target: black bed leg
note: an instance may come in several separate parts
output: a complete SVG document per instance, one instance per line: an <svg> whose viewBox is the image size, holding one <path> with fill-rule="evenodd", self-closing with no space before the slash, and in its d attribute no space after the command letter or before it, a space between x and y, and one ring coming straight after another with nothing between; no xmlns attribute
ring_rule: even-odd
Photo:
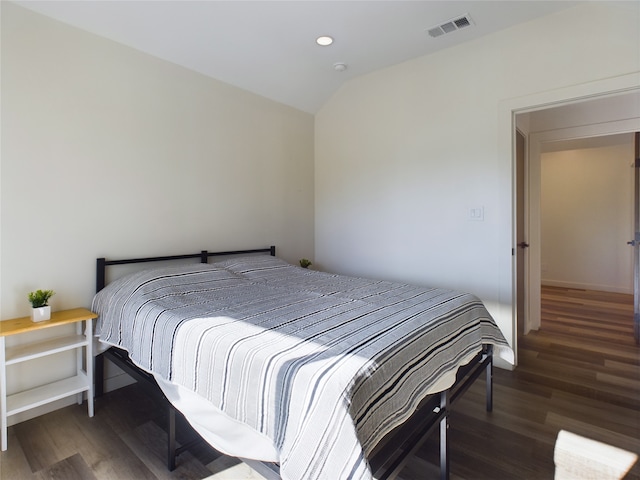
<svg viewBox="0 0 640 480"><path fill-rule="evenodd" d="M486 368L486 408L487 412L491 412L493 404L493 365L492 356L490 356L489 361Z"/></svg>
<svg viewBox="0 0 640 480"><path fill-rule="evenodd" d="M104 355L100 354L95 357L94 362L94 398L101 397L104 392Z"/></svg>
<svg viewBox="0 0 640 480"><path fill-rule="evenodd" d="M171 405L169 405L168 418L168 451L167 466L169 471L175 470L176 466L176 412L175 408Z"/></svg>
<svg viewBox="0 0 640 480"><path fill-rule="evenodd" d="M440 408L444 413L439 425L440 435L440 476L441 480L449 480L449 472L450 468L449 457L449 442L448 431L449 425L448 421L449 407L449 402L448 391L441 391Z"/></svg>

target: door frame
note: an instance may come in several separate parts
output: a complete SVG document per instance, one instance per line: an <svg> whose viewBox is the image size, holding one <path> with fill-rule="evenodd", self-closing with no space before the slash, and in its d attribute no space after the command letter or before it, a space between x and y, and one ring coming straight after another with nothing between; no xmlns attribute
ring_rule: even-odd
<svg viewBox="0 0 640 480"><path fill-rule="evenodd" d="M515 366L518 362L517 291L517 257L514 252L517 246L516 228L517 224L516 193L517 184L515 158L515 145L516 115L534 111L627 93L640 92L640 71L619 76L544 92L517 97L508 98L499 102L498 109L498 160L500 171L505 173L500 177L500 189L501 205L508 210L504 212L511 220L501 232L499 243L504 254L498 264L499 275L498 304L495 309L495 319L515 352ZM538 248L529 247L528 287L526 292L528 310L525 326L539 325L540 311L539 303L540 253L538 239ZM533 245L532 233L539 237L539 223L537 232L532 232L533 223L529 214L529 244ZM529 137L529 152L536 148L540 151L540 137L533 143ZM527 211L530 213L533 200L529 191ZM534 172L529 167L528 172L530 178ZM527 185L531 186L531 179L526 179Z"/></svg>

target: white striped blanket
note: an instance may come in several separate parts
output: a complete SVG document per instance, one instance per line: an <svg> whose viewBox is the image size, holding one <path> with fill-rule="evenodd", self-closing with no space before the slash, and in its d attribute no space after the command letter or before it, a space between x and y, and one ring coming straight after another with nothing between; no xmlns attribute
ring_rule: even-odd
<svg viewBox="0 0 640 480"><path fill-rule="evenodd" d="M494 344L508 359L512 352L482 303L472 295L453 291L335 275L303 269L269 256L254 256L214 263L150 270L129 275L112 283L94 297L93 308L99 315L97 330L102 341L125 348L138 366L198 393L230 417L246 424L271 439L280 456L280 474L284 480L317 479L371 479L367 456L382 437L407 419L426 395L450 387L458 367L467 362L486 344Z"/></svg>

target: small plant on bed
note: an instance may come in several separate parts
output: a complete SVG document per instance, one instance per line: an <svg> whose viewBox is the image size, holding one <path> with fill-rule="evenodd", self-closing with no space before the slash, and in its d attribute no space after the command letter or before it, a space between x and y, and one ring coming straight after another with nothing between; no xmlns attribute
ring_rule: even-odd
<svg viewBox="0 0 640 480"><path fill-rule="evenodd" d="M28 299L32 306L31 317L32 321L36 322L50 319L51 312L50 307L48 304L49 299L56 293L52 290L36 290L28 294Z"/></svg>
<svg viewBox="0 0 640 480"><path fill-rule="evenodd" d="M300 266L303 268L307 268L312 265L312 262L305 258L299 260Z"/></svg>

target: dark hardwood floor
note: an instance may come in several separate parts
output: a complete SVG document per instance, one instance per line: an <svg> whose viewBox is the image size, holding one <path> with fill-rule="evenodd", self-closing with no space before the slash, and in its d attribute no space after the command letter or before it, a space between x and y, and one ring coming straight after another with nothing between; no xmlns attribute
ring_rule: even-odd
<svg viewBox="0 0 640 480"><path fill-rule="evenodd" d="M640 351L633 341L631 296L625 295L544 287L542 328L520 339L518 368L513 371L496 369L494 377L494 412L484 411L484 380L479 380L453 408L450 424L452 479L552 479L554 475L554 444L561 429L640 454ZM0 454L0 478L5 479L200 479L211 477L222 480L260 477L245 466L201 446L181 455L176 471L168 472L164 464L165 440L163 412L134 385L106 394L96 403L96 417L89 419L84 406L73 406L9 427L9 450ZM402 472L401 479L437 478L437 438L428 440ZM624 478L640 480L640 467L637 463Z"/></svg>

